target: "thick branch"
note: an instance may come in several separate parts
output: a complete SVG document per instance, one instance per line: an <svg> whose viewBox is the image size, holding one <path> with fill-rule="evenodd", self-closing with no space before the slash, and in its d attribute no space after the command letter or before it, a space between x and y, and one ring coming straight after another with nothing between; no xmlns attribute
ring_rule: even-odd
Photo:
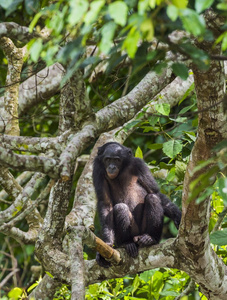
<svg viewBox="0 0 227 300"><path fill-rule="evenodd" d="M61 135L57 137L53 138L43 138L33 137L21 136L1 135L0 138L0 143L2 147L12 150L24 151L25 152L44 153L48 151L49 150L54 150L57 155L61 153L63 148L65 147L67 140L71 132L69 129L68 131L66 131Z"/></svg>
<svg viewBox="0 0 227 300"><path fill-rule="evenodd" d="M45 295L45 299L48 300L52 300L57 289L58 287L59 289L59 281L56 280L52 278L48 275L45 275L44 277L37 287L33 290L28 299L32 300L37 299L43 299L44 294Z"/></svg>
<svg viewBox="0 0 227 300"><path fill-rule="evenodd" d="M19 115L21 116L25 113L32 107L51 98L53 96L59 92L60 88L60 84L64 73L64 69L59 63L55 63L55 64L42 70L36 74L32 76L22 83L19 87L19 97L18 101L19 105ZM0 97L0 107L4 107L4 97Z"/></svg>
<svg viewBox="0 0 227 300"><path fill-rule="evenodd" d="M19 114L20 116L25 112L35 105L36 105L49 99L57 93L59 92L60 86L61 81L64 74L64 68L59 63L55 63L55 64L42 70L28 79L20 85L19 92Z"/></svg>
<svg viewBox="0 0 227 300"><path fill-rule="evenodd" d="M153 98L167 85L174 79L174 77L170 68L164 70L161 76L159 76L154 72L149 72L134 89L125 96L119 99L113 103L107 106L96 113L96 121L101 132L105 131L110 130L118 126L122 125L134 117L137 112L148 102Z"/></svg>
<svg viewBox="0 0 227 300"><path fill-rule="evenodd" d="M17 215L17 214L22 212L25 207L25 205L29 202L30 198L35 190L39 187L42 182L43 177L44 175L37 173L32 178L23 190L21 190L20 194L19 192L17 197L10 207L0 213L0 224L2 224L10 220Z"/></svg>
<svg viewBox="0 0 227 300"><path fill-rule="evenodd" d="M36 37L42 37L42 35L41 35L36 32L31 33L29 32L29 28L24 26L21 26L14 22L2 22L4 23L0 23L0 38L3 37L8 37L13 40L15 40L26 43L32 39Z"/></svg>
<svg viewBox="0 0 227 300"><path fill-rule="evenodd" d="M225 94L225 83L224 68L222 62L212 61L209 71L202 72L193 66L194 79L197 97L199 115L199 119L197 139L193 148L185 176L184 184L183 199L182 220L179 233L179 239L182 261L182 266L185 266L185 260L190 260L190 268L188 265L188 272L196 282L200 285L203 292L209 299L226 299L227 288L225 284L227 271L226 267L213 251L210 246L208 226L210 215L210 202L208 198L198 205L195 200L188 202L187 200L190 194L190 184L202 173L207 172L207 168L200 169L200 171L194 172L195 167L202 161L209 159L212 155L212 148L221 141L227 138L227 127L226 116L223 111L223 105L222 100ZM213 55L220 55L220 47L213 47L212 43L204 42L198 46ZM214 24L215 20L211 22Z"/></svg>
<svg viewBox="0 0 227 300"><path fill-rule="evenodd" d="M21 71L23 63L24 50L16 48L13 43L9 38L0 38L0 45L4 52L6 56L8 61L8 65L6 81L6 87L4 97L4 109L6 113L0 117L4 120L5 133L13 135L19 135L18 107L18 100L19 84Z"/></svg>
<svg viewBox="0 0 227 300"><path fill-rule="evenodd" d="M57 178L59 173L58 170L57 164L57 160L50 158L39 156L29 155L31 156L25 155L19 155L12 152L11 150L7 150L2 147L0 147L0 161L1 165L17 170L22 171L26 170L31 171L41 172L48 175L52 178Z"/></svg>
<svg viewBox="0 0 227 300"><path fill-rule="evenodd" d="M85 261L86 281L86 285L101 281L102 280L120 277L123 277L128 274L136 274L143 271L159 267L178 268L178 265L176 252L175 239L170 239L165 242L161 244L150 247L144 248L139 249L139 256L136 258L132 258L127 255L125 250L120 248L116 249L121 252L120 253L122 260L122 264L117 265L112 267L108 269L98 266L95 260Z"/></svg>

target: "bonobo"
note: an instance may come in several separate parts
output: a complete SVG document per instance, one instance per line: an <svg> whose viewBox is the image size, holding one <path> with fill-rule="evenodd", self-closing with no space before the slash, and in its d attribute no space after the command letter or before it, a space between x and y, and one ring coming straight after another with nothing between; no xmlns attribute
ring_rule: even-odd
<svg viewBox="0 0 227 300"><path fill-rule="evenodd" d="M105 144L98 149L98 154L94 160L93 177L93 181L98 201L98 211L102 229L102 238L109 246L124 246L130 256L135 257L138 255L138 248L148 246L159 243L162 232L164 215L172 219L178 229L181 218L181 212L176 205L171 202L168 197L161 193L153 176L143 160L134 157L130 149L122 145L115 142L111 142ZM105 267L109 267L110 263L103 258L98 252L96 258L99 265Z"/></svg>

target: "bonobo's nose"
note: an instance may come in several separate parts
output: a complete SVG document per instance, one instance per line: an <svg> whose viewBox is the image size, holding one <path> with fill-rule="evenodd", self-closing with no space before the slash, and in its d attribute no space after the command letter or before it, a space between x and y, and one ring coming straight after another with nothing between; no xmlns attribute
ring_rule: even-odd
<svg viewBox="0 0 227 300"><path fill-rule="evenodd" d="M109 173L112 173L116 171L116 166L114 165L109 165L108 170Z"/></svg>

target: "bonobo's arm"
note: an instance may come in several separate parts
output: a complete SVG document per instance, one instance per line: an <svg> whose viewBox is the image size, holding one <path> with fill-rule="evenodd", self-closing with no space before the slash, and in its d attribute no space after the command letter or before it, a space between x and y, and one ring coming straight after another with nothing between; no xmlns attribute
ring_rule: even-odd
<svg viewBox="0 0 227 300"><path fill-rule="evenodd" d="M160 198L162 202L162 206L164 211L164 215L165 215L174 221L174 223L178 230L181 220L181 216L182 214L179 208L172 202L170 200L168 197L160 192L159 191L158 195Z"/></svg>
<svg viewBox="0 0 227 300"><path fill-rule="evenodd" d="M101 223L102 233L102 237L105 242L112 246L114 243L114 233L113 212L112 202L111 200L108 185L106 181L105 176L103 169L103 167L97 159L94 161L93 176L93 181L98 201L97 206L99 217Z"/></svg>
<svg viewBox="0 0 227 300"><path fill-rule="evenodd" d="M134 168L135 172L139 172L137 173L138 179L138 183L145 188L145 189L148 193L155 193L161 199L162 205L164 211L164 215L165 215L173 220L176 227L179 228L179 226L181 219L181 212L179 208L173 203L171 201L168 197L160 192L158 186L149 169L143 160L136 158L135 157L134 164Z"/></svg>
<svg viewBox="0 0 227 300"><path fill-rule="evenodd" d="M156 193L155 194L159 192L159 190L158 186L149 169L143 160L142 160L138 158L134 158L133 167L133 169L135 173L138 177L138 183L146 190L148 194L152 193Z"/></svg>
<svg viewBox="0 0 227 300"><path fill-rule="evenodd" d="M97 206L102 232L102 238L107 245L113 246L114 242L114 232L113 213L112 204L111 200L108 186L106 181L104 172L103 167L97 157L94 162L93 173L93 181L95 188L96 193L98 202ZM106 268L110 267L111 264L107 261L97 252L96 256L96 260L99 265Z"/></svg>

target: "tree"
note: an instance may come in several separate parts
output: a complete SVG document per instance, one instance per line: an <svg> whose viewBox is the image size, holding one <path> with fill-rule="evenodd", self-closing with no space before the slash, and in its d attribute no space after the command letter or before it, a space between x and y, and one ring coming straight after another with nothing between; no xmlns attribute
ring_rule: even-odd
<svg viewBox="0 0 227 300"><path fill-rule="evenodd" d="M201 292L209 299L226 299L227 290L226 265L210 243L209 232L211 200L214 194L213 182L218 189L223 210L210 228L222 229L226 208L226 143L219 144L226 140L227 133L224 60L226 48L225 18L226 4L220 1L175 1L168 2L161 1L98 1L20 1L0 2L0 11L3 21L0 25L1 67L2 96L0 100L1 116L0 175L1 193L0 232L22 244L35 244L35 255L47 273L29 296L38 299L52 299L57 288L64 282L71 286L71 299L84 299L85 286L110 278L122 277L158 267L176 268L187 272L200 287ZM107 270L97 266L95 260L83 260L83 244L98 248L99 242L92 233L96 208L94 191L91 178L92 164L98 146L113 140L123 143L136 129L141 133L141 128L146 132L164 133L170 139L149 145L152 151L158 149L157 159L163 152L174 163L168 173L169 181L176 176L181 179L185 164L188 160L184 181L182 197L182 222L177 236L158 245L140 250L138 259L131 259L119 248L121 263ZM182 130L187 138L187 144L178 139L172 129L179 124L183 126L189 116L198 116L197 138L192 132ZM14 268L1 282L1 288L18 270ZM195 141L190 157L180 153ZM81 166L84 162L82 154L91 152L80 175ZM196 95L197 111L191 99L191 95ZM180 112L175 106L183 101L183 107ZM74 200L71 208L69 201L73 194ZM136 154L141 157L142 150L138 148ZM75 191L73 184L78 180ZM213 239L213 244L221 244Z"/></svg>

